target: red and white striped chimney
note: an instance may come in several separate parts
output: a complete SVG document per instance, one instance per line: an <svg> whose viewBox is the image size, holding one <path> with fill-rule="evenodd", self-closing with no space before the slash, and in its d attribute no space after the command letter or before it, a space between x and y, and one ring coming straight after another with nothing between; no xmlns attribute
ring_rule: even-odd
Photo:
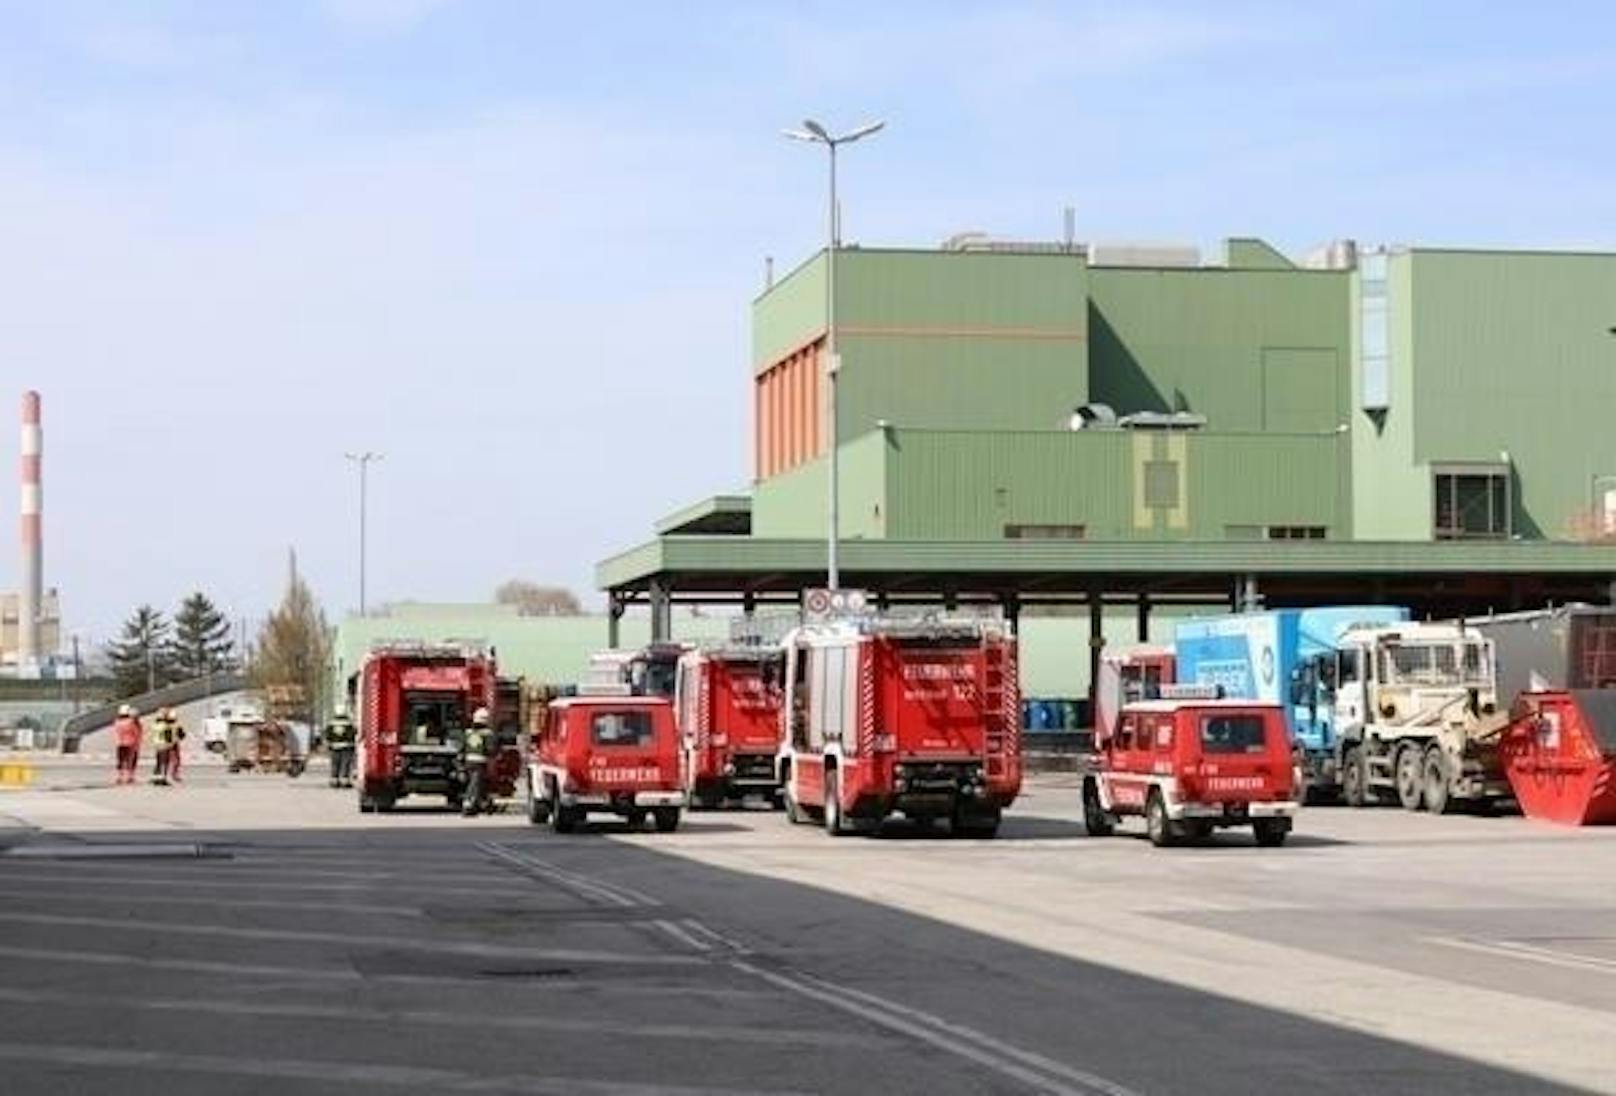
<svg viewBox="0 0 1616 1096"><path fill-rule="evenodd" d="M41 403L38 391L28 391L23 395L21 434L21 582L19 592L18 646L17 666L21 675L37 669L40 660L40 641L39 626L42 597L42 462L43 437L41 423Z"/></svg>

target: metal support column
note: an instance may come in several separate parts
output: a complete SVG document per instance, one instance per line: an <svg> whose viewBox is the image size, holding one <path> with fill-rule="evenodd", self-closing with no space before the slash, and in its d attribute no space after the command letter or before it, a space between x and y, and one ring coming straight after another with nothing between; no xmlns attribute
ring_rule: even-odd
<svg viewBox="0 0 1616 1096"><path fill-rule="evenodd" d="M1088 597L1089 617L1089 666L1090 676L1088 693L1090 705L1091 721L1096 710L1098 682L1103 649L1105 644L1104 629L1104 605L1102 593L1098 588L1090 588Z"/></svg>
<svg viewBox="0 0 1616 1096"><path fill-rule="evenodd" d="M661 580L653 580L649 587L651 642L665 642L672 639L672 611L671 590L668 584Z"/></svg>
<svg viewBox="0 0 1616 1096"><path fill-rule="evenodd" d="M1150 634L1151 601L1148 593L1141 593L1137 599L1136 638L1139 643L1149 642Z"/></svg>
<svg viewBox="0 0 1616 1096"><path fill-rule="evenodd" d="M749 592L742 595L742 613L745 618L749 620L755 616L756 606L756 599L755 594Z"/></svg>
<svg viewBox="0 0 1616 1096"><path fill-rule="evenodd" d="M617 649L620 643L621 621L626 608L625 600L622 595L616 592L610 592L608 599L608 649Z"/></svg>
<svg viewBox="0 0 1616 1096"><path fill-rule="evenodd" d="M1232 602L1236 611L1245 612L1252 612L1261 611L1262 603L1257 577L1253 574L1247 574L1237 582L1232 597Z"/></svg>
<svg viewBox="0 0 1616 1096"><path fill-rule="evenodd" d="M1004 619L1008 626L1012 635L1019 635L1020 601L1018 594L1011 593L1001 596L1001 603Z"/></svg>

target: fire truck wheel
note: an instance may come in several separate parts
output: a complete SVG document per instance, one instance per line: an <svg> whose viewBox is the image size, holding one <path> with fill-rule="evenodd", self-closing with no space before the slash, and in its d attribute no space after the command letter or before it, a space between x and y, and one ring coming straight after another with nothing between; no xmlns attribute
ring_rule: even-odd
<svg viewBox="0 0 1616 1096"><path fill-rule="evenodd" d="M1368 801L1367 783L1368 785L1367 762L1361 747L1354 746L1349 748L1344 755L1341 774L1342 788L1342 796L1347 806L1357 808L1364 807Z"/></svg>
<svg viewBox="0 0 1616 1096"><path fill-rule="evenodd" d="M1449 808L1449 781L1447 760L1440 746L1433 746L1426 751L1424 764L1425 784L1424 795L1426 807L1432 814L1444 814Z"/></svg>
<svg viewBox="0 0 1616 1096"><path fill-rule="evenodd" d="M525 807L526 815L530 824L538 825L548 821L549 814L547 804L537 796L532 780L528 780L524 782L525 794Z"/></svg>
<svg viewBox="0 0 1616 1096"><path fill-rule="evenodd" d="M825 803L823 813L825 831L833 836L844 836L851 832L844 819L840 799L838 774L834 771L828 771L825 776Z"/></svg>
<svg viewBox="0 0 1616 1096"><path fill-rule="evenodd" d="M1425 790L1425 779L1422 753L1417 745L1410 743L1402 746L1397 754L1395 768L1397 796L1401 806L1410 811L1418 811L1424 806Z"/></svg>
<svg viewBox="0 0 1616 1096"><path fill-rule="evenodd" d="M639 832L644 830L647 822L648 812L642 809L629 810L625 817L628 828L634 832Z"/></svg>
<svg viewBox="0 0 1616 1096"><path fill-rule="evenodd" d="M678 808L656 808L653 813L654 824L658 833L670 833L675 831L678 827L680 819L680 812Z"/></svg>
<svg viewBox="0 0 1616 1096"><path fill-rule="evenodd" d="M1089 780L1084 783L1082 796L1085 828L1090 837L1109 837L1114 831L1114 822L1102 807L1096 782Z"/></svg>
<svg viewBox="0 0 1616 1096"><path fill-rule="evenodd" d="M374 799L367 795L361 794L358 799L358 807L361 814L370 814L375 812L376 806Z"/></svg>
<svg viewBox="0 0 1616 1096"><path fill-rule="evenodd" d="M1288 835L1289 828L1283 819L1274 819L1266 818L1254 821L1253 826L1254 834L1257 844L1262 847L1278 847L1284 844Z"/></svg>
<svg viewBox="0 0 1616 1096"><path fill-rule="evenodd" d="M786 783L782 790L782 797L787 818L791 824L805 824L809 822L810 818L797 800L791 789L789 770L786 777Z"/></svg>
<svg viewBox="0 0 1616 1096"><path fill-rule="evenodd" d="M1176 843L1177 836L1174 825L1168 816L1164 800L1158 791L1152 790L1146 810L1147 833L1152 844L1157 847L1167 847Z"/></svg>
<svg viewBox="0 0 1616 1096"><path fill-rule="evenodd" d="M374 795L375 810L380 813L391 813L396 803L396 793L390 788L383 788Z"/></svg>

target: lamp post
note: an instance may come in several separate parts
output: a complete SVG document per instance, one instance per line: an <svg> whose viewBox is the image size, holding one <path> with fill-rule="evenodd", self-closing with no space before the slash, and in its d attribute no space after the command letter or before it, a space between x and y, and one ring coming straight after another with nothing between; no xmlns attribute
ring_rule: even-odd
<svg viewBox="0 0 1616 1096"><path fill-rule="evenodd" d="M359 610L362 617L366 614L367 517L367 493L368 467L370 463L382 459L382 454L368 451L357 453L346 453L345 458L357 465L359 474Z"/></svg>
<svg viewBox="0 0 1616 1096"><path fill-rule="evenodd" d="M840 135L833 135L817 121L808 118L800 130L784 130L784 135L793 140L821 144L828 150L829 172L829 198L826 288L826 352L828 491L827 587L832 590L839 588L838 542L839 536L839 478L837 381L840 364L837 347L835 281L836 255L840 242L836 168L838 148L874 134L884 127L884 120L870 123Z"/></svg>

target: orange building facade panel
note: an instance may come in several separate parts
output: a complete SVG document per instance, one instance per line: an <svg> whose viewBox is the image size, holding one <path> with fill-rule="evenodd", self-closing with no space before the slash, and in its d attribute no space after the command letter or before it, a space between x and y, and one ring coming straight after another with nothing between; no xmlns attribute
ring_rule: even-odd
<svg viewBox="0 0 1616 1096"><path fill-rule="evenodd" d="M824 436L824 392L821 363L823 340L818 340L784 357L755 378L754 403L754 475L758 481L788 471L820 455Z"/></svg>

